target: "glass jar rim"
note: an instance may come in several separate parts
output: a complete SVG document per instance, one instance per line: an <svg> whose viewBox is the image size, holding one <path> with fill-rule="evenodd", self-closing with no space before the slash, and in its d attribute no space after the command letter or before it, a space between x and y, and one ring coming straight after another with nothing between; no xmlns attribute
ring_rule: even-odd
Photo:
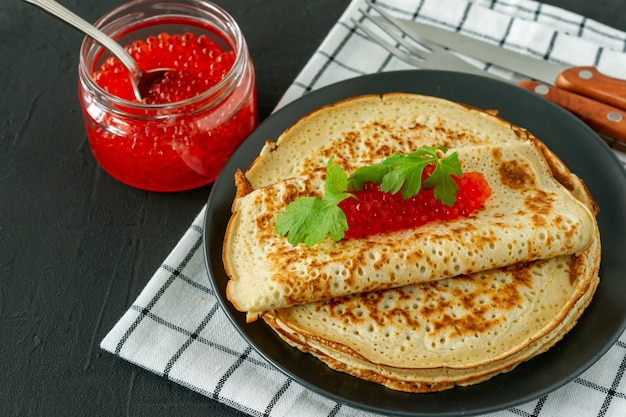
<svg viewBox="0 0 626 417"><path fill-rule="evenodd" d="M100 86L93 78L93 68L88 68L87 61L89 54L95 56L106 49L90 37L86 35L81 43L79 59L79 71L91 90L96 92L112 104L119 106L124 106L130 109L139 110L143 109L150 110L173 109L202 101L214 96L219 96L221 91L232 82L245 66L248 59L248 55L246 43L242 33L237 23L231 15L219 6L211 2L202 0L133 0L108 12L94 23L95 27L110 35L107 30L119 23L120 18L112 19L118 15L122 16L127 9L141 5L161 4L192 7L199 6L203 10L214 14L222 21L229 32L225 33L220 27L211 26L228 37L230 42L231 38L234 45L230 45L235 53L235 61L229 70L221 80L203 92L191 98L170 103L153 104L141 103L124 99L110 93ZM157 18L172 16L176 15L163 14ZM194 16L187 16L193 20Z"/></svg>

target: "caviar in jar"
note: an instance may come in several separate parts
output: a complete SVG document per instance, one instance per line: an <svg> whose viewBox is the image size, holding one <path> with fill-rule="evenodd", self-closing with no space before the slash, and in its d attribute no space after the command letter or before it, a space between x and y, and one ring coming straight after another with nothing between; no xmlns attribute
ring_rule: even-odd
<svg viewBox="0 0 626 417"><path fill-rule="evenodd" d="M144 71L156 68L171 68L164 78L153 85L140 103L134 96L128 72L119 62L88 37L81 47L79 75L79 96L91 149L97 161L111 176L131 186L152 191L177 191L199 187L213 182L226 161L237 147L258 124L254 71L245 41L236 23L224 10L208 2L189 0L178 0L174 3L160 0L137 0L112 11L97 22L96 26L124 45Z"/></svg>

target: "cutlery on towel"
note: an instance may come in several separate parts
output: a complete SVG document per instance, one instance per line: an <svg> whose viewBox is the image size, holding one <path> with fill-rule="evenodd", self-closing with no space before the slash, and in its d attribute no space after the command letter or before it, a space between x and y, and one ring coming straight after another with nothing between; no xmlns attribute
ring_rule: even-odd
<svg viewBox="0 0 626 417"><path fill-rule="evenodd" d="M484 41L462 34L418 22L385 16L390 19L400 28L410 36L414 33L441 46L488 63L510 70L528 77L596 100L613 106L626 111L626 81L606 76L600 73L594 66L577 66L569 67L518 53Z"/></svg>
<svg viewBox="0 0 626 417"><path fill-rule="evenodd" d="M525 56L455 33L432 27L426 27L432 31L423 30L425 25L392 17L378 6L368 1L368 5L380 14L380 17L371 17L367 12L360 10L364 17L392 38L396 43L392 44L362 22L353 20L354 24L370 38L398 58L414 66L424 69L446 69L492 77L510 82L514 81L500 77L475 66L462 59L444 47L448 47L457 52L506 68L530 78L540 79L549 84L528 80L519 81L518 85L537 93L567 109L590 126L605 139L609 145L626 152L626 99L621 92L626 92L626 82L601 75L593 67L578 67L569 69L541 60ZM583 91L584 96L568 90ZM425 38L438 39L433 42ZM591 80L583 78L591 75ZM556 83L558 87L552 87Z"/></svg>

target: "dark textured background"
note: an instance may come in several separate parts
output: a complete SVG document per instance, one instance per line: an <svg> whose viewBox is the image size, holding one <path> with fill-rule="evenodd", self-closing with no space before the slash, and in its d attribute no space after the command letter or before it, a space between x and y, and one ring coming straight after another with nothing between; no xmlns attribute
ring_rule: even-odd
<svg viewBox="0 0 626 417"><path fill-rule="evenodd" d="M100 350L99 342L133 301L205 203L210 187L182 193L160 194L136 190L123 185L104 174L93 159L85 135L77 98L77 57L82 35L35 7L18 0L0 0L0 416L239 416L245 415L141 369ZM236 18L244 33L256 67L261 119L266 117L348 4L348 0L215 0ZM562 0L549 2L626 31L626 23L623 0ZM62 0L63 4L93 22L123 0Z"/></svg>

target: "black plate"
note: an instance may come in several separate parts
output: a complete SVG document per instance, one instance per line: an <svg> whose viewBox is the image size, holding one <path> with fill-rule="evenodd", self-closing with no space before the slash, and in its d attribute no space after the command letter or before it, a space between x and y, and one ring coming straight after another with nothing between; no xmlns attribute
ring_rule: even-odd
<svg viewBox="0 0 626 417"><path fill-rule="evenodd" d="M246 340L266 359L301 384L327 397L360 409L397 416L446 416L471 415L504 409L538 398L574 379L600 358L620 336L626 324L626 304L622 296L626 293L626 257L623 253L626 233L626 175L622 164L598 136L568 112L533 94L509 84L482 77L442 71L402 71L375 74L352 79L312 92L280 110L263 122L236 151L213 186L208 202L204 231L206 258L210 280L227 315ZM593 300L575 328L560 342L547 352L519 366L510 373L499 375L481 384L437 393L413 394L399 392L332 370L312 356L290 347L260 320L246 325L244 314L236 311L225 297L226 276L221 257L223 238L235 192L233 174L237 168L246 169L257 155L266 140L274 140L301 117L322 106L350 97L366 94L380 94L388 92L410 92L440 97L484 109L497 109L501 117L532 132L543 141L577 174L583 178L602 210L598 218L602 242L601 282Z"/></svg>

